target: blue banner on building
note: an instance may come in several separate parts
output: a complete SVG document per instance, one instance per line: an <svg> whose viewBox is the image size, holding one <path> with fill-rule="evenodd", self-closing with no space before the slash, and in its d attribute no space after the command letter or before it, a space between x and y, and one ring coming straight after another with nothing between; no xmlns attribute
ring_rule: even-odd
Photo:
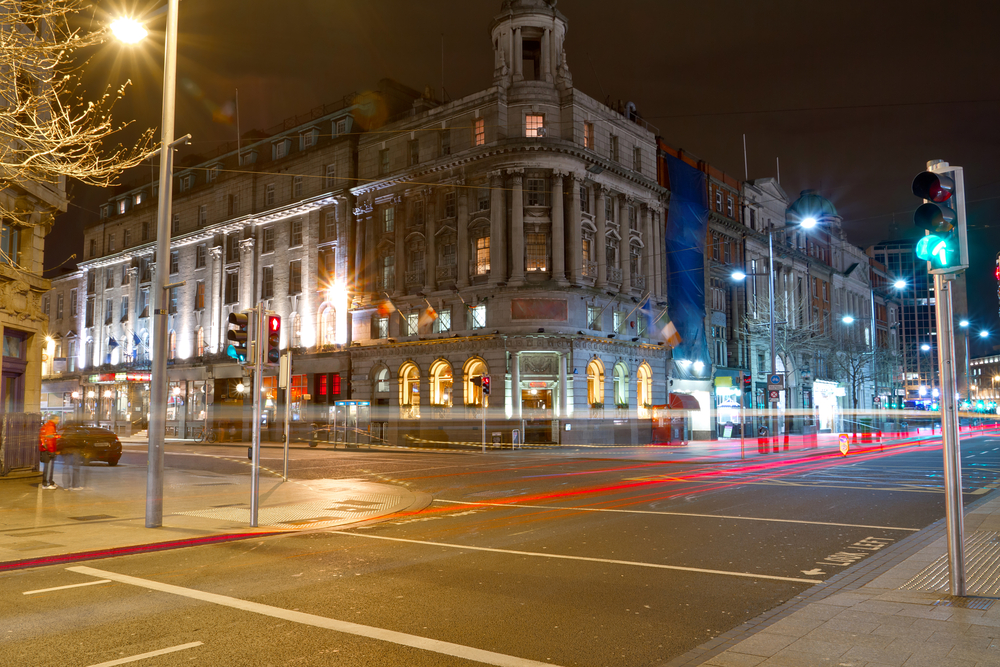
<svg viewBox="0 0 1000 667"><path fill-rule="evenodd" d="M666 228L665 246L668 263L668 312L681 341L673 350L674 361L685 360L693 363L675 363L676 376L684 378L709 377L711 367L705 330L705 246L709 214L705 174L681 160L667 155L667 163L671 196ZM695 370L696 361L704 364L700 373Z"/></svg>

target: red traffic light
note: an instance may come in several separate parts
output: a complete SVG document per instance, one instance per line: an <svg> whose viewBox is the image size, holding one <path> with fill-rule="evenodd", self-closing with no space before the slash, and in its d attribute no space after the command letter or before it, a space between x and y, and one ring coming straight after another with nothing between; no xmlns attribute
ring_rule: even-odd
<svg viewBox="0 0 1000 667"><path fill-rule="evenodd" d="M490 376L482 376L482 390L484 395L490 395Z"/></svg>
<svg viewBox="0 0 1000 667"><path fill-rule="evenodd" d="M274 315L268 317L268 330L271 332L280 332L281 324L281 317Z"/></svg>
<svg viewBox="0 0 1000 667"><path fill-rule="evenodd" d="M941 203L946 201L952 197L955 187L955 182L951 177L941 174L928 171L923 171L914 178L912 185L913 194L918 197L937 203Z"/></svg>
<svg viewBox="0 0 1000 667"><path fill-rule="evenodd" d="M267 319L267 344L266 349L265 362L270 363L278 363L280 360L280 339L281 319L280 315L269 315Z"/></svg>

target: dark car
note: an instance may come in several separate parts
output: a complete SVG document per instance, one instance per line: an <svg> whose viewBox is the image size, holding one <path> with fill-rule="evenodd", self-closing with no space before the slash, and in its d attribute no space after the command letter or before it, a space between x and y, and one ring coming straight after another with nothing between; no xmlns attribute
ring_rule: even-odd
<svg viewBox="0 0 1000 667"><path fill-rule="evenodd" d="M85 462L96 461L105 461L111 466L117 465L122 454L122 447L119 438L112 431L103 428L77 425L68 425L59 432L58 450L59 454L66 454L73 450L79 451Z"/></svg>

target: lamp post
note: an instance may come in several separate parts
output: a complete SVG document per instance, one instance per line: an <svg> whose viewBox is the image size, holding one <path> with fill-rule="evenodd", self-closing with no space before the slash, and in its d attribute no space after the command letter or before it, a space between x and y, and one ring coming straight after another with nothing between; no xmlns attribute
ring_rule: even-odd
<svg viewBox="0 0 1000 667"><path fill-rule="evenodd" d="M970 372L970 363L971 359L970 354L970 322L967 318L959 321L959 327L963 329L965 336L965 380L967 401L971 403ZM990 335L988 330L982 329L979 333L979 338L986 339Z"/></svg>
<svg viewBox="0 0 1000 667"><path fill-rule="evenodd" d="M167 0L166 11L163 91L161 125L159 184L156 237L156 258L154 270L152 336L153 344L150 389L150 414L148 436L148 452L145 527L153 528L162 526L163 504L163 468L167 394L168 304L170 243L172 198L172 155L174 147L188 141L189 135L175 141L174 136L178 0ZM127 43L135 43L145 37L146 31L136 21L119 19L111 28L119 38Z"/></svg>
<svg viewBox="0 0 1000 667"><path fill-rule="evenodd" d="M775 301L774 258L773 236L776 231L787 231L796 227L810 229L818 225L818 220L814 217L810 216L802 219L796 224L788 223L784 226L779 228L772 225L766 233L768 240L768 271L769 321L770 355L770 372L773 376L777 373L776 362ZM741 281L750 276L761 276L761 273L749 273L737 270L730 275L733 280ZM772 416L769 421L773 422L770 435L776 436L776 417ZM769 400L769 405L773 407L773 403Z"/></svg>

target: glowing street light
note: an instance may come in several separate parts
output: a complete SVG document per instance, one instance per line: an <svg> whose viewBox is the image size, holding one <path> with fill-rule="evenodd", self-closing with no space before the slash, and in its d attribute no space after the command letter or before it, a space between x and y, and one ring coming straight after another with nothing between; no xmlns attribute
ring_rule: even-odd
<svg viewBox="0 0 1000 667"><path fill-rule="evenodd" d="M989 335L989 331L985 330L981 330L979 334L980 338L987 338Z"/></svg>
<svg viewBox="0 0 1000 667"><path fill-rule="evenodd" d="M900 280L896 280L893 284L893 287L898 290L906 289L907 285L907 284L905 280L899 279Z"/></svg>
<svg viewBox="0 0 1000 667"><path fill-rule="evenodd" d="M111 27L112 32L117 39L127 44L134 44L142 40L148 35L148 31L143 26L143 25L134 19L126 17L122 17L112 22Z"/></svg>
<svg viewBox="0 0 1000 667"><path fill-rule="evenodd" d="M845 324L852 324L855 320L854 316L848 315L844 315L842 318L842 322Z"/></svg>
<svg viewBox="0 0 1000 667"><path fill-rule="evenodd" d="M923 343L920 347L922 351L928 351L932 348L931 347L928 343Z"/></svg>
<svg viewBox="0 0 1000 667"><path fill-rule="evenodd" d="M800 225L802 228L809 229L816 227L819 221L813 216L809 216L801 220Z"/></svg>
<svg viewBox="0 0 1000 667"><path fill-rule="evenodd" d="M731 278L736 281L740 281L744 280L747 276L745 272L737 270L731 274Z"/></svg>

